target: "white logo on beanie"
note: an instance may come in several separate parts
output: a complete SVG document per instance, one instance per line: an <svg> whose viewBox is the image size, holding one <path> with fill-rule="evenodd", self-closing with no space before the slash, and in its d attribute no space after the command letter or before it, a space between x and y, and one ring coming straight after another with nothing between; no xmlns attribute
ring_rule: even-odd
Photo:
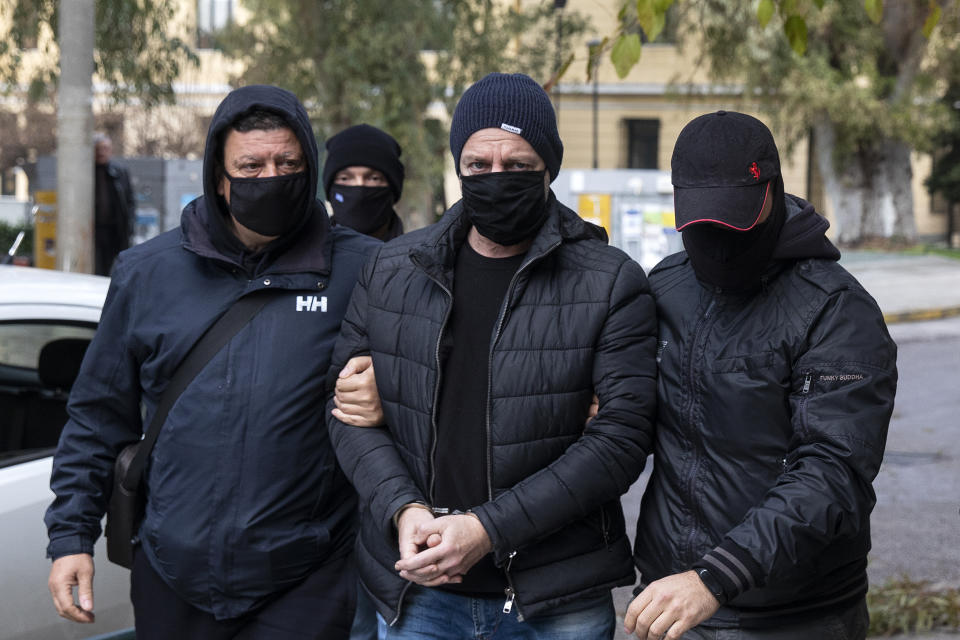
<svg viewBox="0 0 960 640"><path fill-rule="evenodd" d="M519 135L521 134L522 129L505 123L500 124L500 128L509 132Z"/></svg>

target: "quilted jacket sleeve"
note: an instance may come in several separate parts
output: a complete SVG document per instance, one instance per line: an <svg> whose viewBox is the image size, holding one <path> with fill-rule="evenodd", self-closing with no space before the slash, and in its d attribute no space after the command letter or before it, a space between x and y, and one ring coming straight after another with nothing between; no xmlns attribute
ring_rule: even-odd
<svg viewBox="0 0 960 640"><path fill-rule="evenodd" d="M384 535L390 537L392 545L396 543L391 518L402 505L412 502L426 502L421 491L417 488L397 450L389 430L385 428L355 427L343 423L332 416L331 412L334 407L333 392L337 375L351 357L370 353L366 329L368 306L368 290L379 252L365 265L351 298L332 357L327 388L331 390L327 403L327 419L331 440L342 469L357 491L362 504L368 505L371 513Z"/></svg>
<svg viewBox="0 0 960 640"><path fill-rule="evenodd" d="M645 275L639 265L629 259L621 264L610 291L607 315L595 347L592 380L599 402L599 413L585 427L581 436L554 462L474 510L492 539L495 563L502 564L514 550L595 511L597 507L622 495L639 476L652 445L656 400L656 311Z"/></svg>
<svg viewBox="0 0 960 640"><path fill-rule="evenodd" d="M729 531L724 541L696 564L712 568L731 598L754 585L773 584L797 566L814 561L824 562L823 553L828 545L854 544L863 537L876 497L871 483L880 469L896 388L896 346L888 334L880 312L872 298L863 289L853 288L834 293L820 309L807 334L807 345L794 363L789 401L795 438L779 480L733 530Z"/></svg>

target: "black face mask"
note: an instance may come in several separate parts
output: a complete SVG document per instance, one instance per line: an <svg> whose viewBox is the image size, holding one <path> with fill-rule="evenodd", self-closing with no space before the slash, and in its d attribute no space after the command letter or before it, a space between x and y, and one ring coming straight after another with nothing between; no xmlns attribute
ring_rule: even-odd
<svg viewBox="0 0 960 640"><path fill-rule="evenodd" d="M463 204L471 222L482 236L498 244L506 246L517 244L535 235L546 219L549 211L546 205L544 181L545 171L512 171L489 173L461 177Z"/></svg>
<svg viewBox="0 0 960 640"><path fill-rule="evenodd" d="M385 226L390 220L393 214L393 192L389 186L366 187L361 186L333 185L328 197L333 209L335 221L339 224L346 226L363 234L370 235Z"/></svg>
<svg viewBox="0 0 960 640"><path fill-rule="evenodd" d="M695 224L683 230L681 237L693 268L699 280L731 292L746 292L757 288L776 246L786 215L783 191L781 187L774 190L774 205L767 220L748 231L738 231L705 223Z"/></svg>
<svg viewBox="0 0 960 640"><path fill-rule="evenodd" d="M292 228L307 214L310 196L306 171L292 174L263 178L236 178L225 174L230 183L230 200L228 206L230 212L239 223L252 231L265 236L279 236Z"/></svg>

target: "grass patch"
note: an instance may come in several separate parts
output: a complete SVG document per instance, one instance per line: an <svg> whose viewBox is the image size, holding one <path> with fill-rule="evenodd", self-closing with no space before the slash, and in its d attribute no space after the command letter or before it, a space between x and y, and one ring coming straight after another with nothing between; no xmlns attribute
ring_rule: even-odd
<svg viewBox="0 0 960 640"><path fill-rule="evenodd" d="M901 253L908 255L935 255L960 260L960 249L954 249L950 248L926 245L917 245L902 250Z"/></svg>
<svg viewBox="0 0 960 640"><path fill-rule="evenodd" d="M960 628L960 589L952 588L937 588L927 581L915 581L905 577L891 580L880 586L871 588L867 595L867 601L870 614L870 624L869 635L888 635L896 633L911 633Z"/></svg>

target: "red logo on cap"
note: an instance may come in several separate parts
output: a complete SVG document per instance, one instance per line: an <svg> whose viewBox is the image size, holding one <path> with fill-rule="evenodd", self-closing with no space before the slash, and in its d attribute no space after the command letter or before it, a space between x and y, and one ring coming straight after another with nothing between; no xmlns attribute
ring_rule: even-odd
<svg viewBox="0 0 960 640"><path fill-rule="evenodd" d="M753 177L758 181L760 177L760 172L757 163L753 162L749 169L749 171Z"/></svg>

